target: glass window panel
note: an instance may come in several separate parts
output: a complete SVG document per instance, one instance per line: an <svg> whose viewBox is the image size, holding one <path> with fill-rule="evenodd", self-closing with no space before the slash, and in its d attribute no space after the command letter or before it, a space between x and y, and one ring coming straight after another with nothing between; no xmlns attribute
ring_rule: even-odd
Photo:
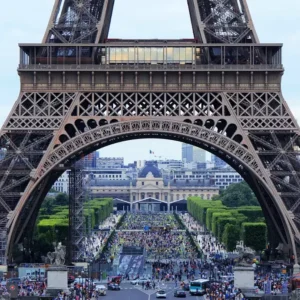
<svg viewBox="0 0 300 300"><path fill-rule="evenodd" d="M122 48L116 48L116 61L119 62L122 60Z"/></svg>
<svg viewBox="0 0 300 300"><path fill-rule="evenodd" d="M122 56L121 60L122 62L126 62L127 63L129 59L129 49L127 48L122 48Z"/></svg>
<svg viewBox="0 0 300 300"><path fill-rule="evenodd" d="M158 60L159 62L163 62L164 60L164 54L163 50L165 49L162 48L157 48L158 56L157 54Z"/></svg>
<svg viewBox="0 0 300 300"><path fill-rule="evenodd" d="M158 48L151 48L151 59L153 62L157 62L158 58Z"/></svg>
<svg viewBox="0 0 300 300"><path fill-rule="evenodd" d="M179 61L180 59L180 49L178 48L174 48L173 53L174 57L173 55L173 60L175 61Z"/></svg>
<svg viewBox="0 0 300 300"><path fill-rule="evenodd" d="M193 48L186 48L185 55L186 53L186 57L185 60L189 62L190 62L194 61L193 54Z"/></svg>
<svg viewBox="0 0 300 300"><path fill-rule="evenodd" d="M180 48L180 61L186 61L186 52L187 48Z"/></svg>
<svg viewBox="0 0 300 300"><path fill-rule="evenodd" d="M130 62L134 62L135 60L135 49L133 48L129 48L129 60Z"/></svg>
<svg viewBox="0 0 300 300"><path fill-rule="evenodd" d="M145 60L146 62L150 62L151 60L151 48L145 48Z"/></svg>
<svg viewBox="0 0 300 300"><path fill-rule="evenodd" d="M138 61L140 62L144 62L145 60L145 48L138 48Z"/></svg>
<svg viewBox="0 0 300 300"><path fill-rule="evenodd" d="M166 59L167 57L167 62L172 62L173 60L173 48L168 47L167 50L167 56Z"/></svg>
<svg viewBox="0 0 300 300"><path fill-rule="evenodd" d="M110 61L115 61L116 59L116 49L114 48L110 48Z"/></svg>

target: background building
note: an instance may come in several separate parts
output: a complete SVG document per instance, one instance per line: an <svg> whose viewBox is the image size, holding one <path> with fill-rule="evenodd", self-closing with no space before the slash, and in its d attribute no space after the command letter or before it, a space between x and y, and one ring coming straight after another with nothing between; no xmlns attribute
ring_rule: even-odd
<svg viewBox="0 0 300 300"><path fill-rule="evenodd" d="M189 163L193 162L198 163L205 163L207 160L207 153L206 151L202 149L189 144L182 143L182 161L185 163Z"/></svg>
<svg viewBox="0 0 300 300"><path fill-rule="evenodd" d="M122 157L99 157L101 158L97 158L97 163L96 167L100 169L114 169L123 168L124 166L124 158Z"/></svg>
<svg viewBox="0 0 300 300"><path fill-rule="evenodd" d="M214 164L215 168L224 168L228 167L227 163L223 161L223 160L218 157L214 155L212 155L212 161Z"/></svg>
<svg viewBox="0 0 300 300"><path fill-rule="evenodd" d="M119 209L136 209L145 211L174 210L187 210L187 198L191 196L198 196L204 199L210 200L214 195L218 195L219 189L210 178L196 179L168 179L164 178L163 173L158 169L156 161L148 161L140 171L136 180L124 180L120 181L103 179L94 177L90 182L91 193L92 198L101 197L110 197L114 199L114 205Z"/></svg>
<svg viewBox="0 0 300 300"><path fill-rule="evenodd" d="M83 163L83 167L86 168L96 168L97 163L97 159L99 155L99 152L96 151L87 155L83 158L82 159Z"/></svg>
<svg viewBox="0 0 300 300"><path fill-rule="evenodd" d="M63 173L54 184L52 187L55 190L60 193L64 193L68 194L69 192L69 171L67 171Z"/></svg>

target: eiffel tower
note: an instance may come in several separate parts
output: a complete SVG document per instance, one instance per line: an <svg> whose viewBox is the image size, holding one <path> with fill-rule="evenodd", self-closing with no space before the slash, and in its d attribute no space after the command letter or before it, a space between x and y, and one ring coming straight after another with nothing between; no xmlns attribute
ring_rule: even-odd
<svg viewBox="0 0 300 300"><path fill-rule="evenodd" d="M286 253L294 254L298 264L297 254L300 247L300 194L299 127L281 93L281 80L284 69L282 63L282 44L266 44L259 42L246 0L187 0L195 39L184 40L109 40L108 35L115 0L56 0L42 44L21 44L19 69L21 92L0 132L0 146L6 155L0 162L0 259L2 263L11 262L13 246L22 243L23 235L33 231L38 211L47 192L61 173L84 155L102 147L127 140L145 138L163 138L189 143L202 148L220 157L240 173L249 184L260 201L269 229L269 239L273 248L282 243Z"/></svg>

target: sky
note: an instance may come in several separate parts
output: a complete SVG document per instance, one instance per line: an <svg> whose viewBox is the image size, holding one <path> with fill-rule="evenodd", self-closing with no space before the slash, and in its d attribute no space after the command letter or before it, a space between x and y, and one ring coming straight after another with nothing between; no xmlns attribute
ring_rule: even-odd
<svg viewBox="0 0 300 300"><path fill-rule="evenodd" d="M1 127L19 94L19 80L16 70L19 58L18 43L41 43L52 8L54 0L27 0L25 1L2 1L0 13L1 35L0 60L0 90L1 94L0 111L0 125ZM300 27L298 22L300 7L300 0L284 0L284 6L282 0L248 0L248 4L261 42L270 43L284 43L283 54L283 61L285 68L285 73L283 79L283 94L296 118L300 121L300 84L298 70L300 66ZM187 4L185 0L115 0L115 6L109 38L192 38L192 32ZM149 159L149 150L154 151L159 157L174 159L181 159L181 144L173 141L159 140L137 140L117 144L101 149L101 156L122 156L128 162L139 159Z"/></svg>

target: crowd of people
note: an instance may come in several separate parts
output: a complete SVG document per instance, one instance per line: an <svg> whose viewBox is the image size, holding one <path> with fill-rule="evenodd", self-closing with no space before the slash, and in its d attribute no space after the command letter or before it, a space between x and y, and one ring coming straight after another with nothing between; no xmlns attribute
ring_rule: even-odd
<svg viewBox="0 0 300 300"><path fill-rule="evenodd" d="M123 222L119 229L122 230L144 230L145 227L167 227L173 229L179 229L180 227L173 214L165 212L129 212L131 213L127 213Z"/></svg>
<svg viewBox="0 0 300 300"><path fill-rule="evenodd" d="M40 297L42 296L46 296L47 287L44 278L43 280L35 281L31 280L28 278L24 278L15 284L19 285L18 286L18 296L21 297L31 297L36 296ZM10 298L10 292L7 288L7 284L3 285L1 283L0 290L0 294L1 298L8 299Z"/></svg>
<svg viewBox="0 0 300 300"><path fill-rule="evenodd" d="M84 256L87 261L92 260L97 257L97 256L101 251L106 243L112 231L116 226L118 222L124 213L125 212L121 212L119 213L111 216L104 221L103 224L99 225L99 230L93 231L89 237L85 237L82 243L83 248L85 249L85 253Z"/></svg>
<svg viewBox="0 0 300 300"><path fill-rule="evenodd" d="M100 231L92 233L90 237L85 237L83 242L83 246L85 250L85 258L88 260L93 259L96 257L100 250L105 244L106 243L110 233L109 231Z"/></svg>
<svg viewBox="0 0 300 300"><path fill-rule="evenodd" d="M132 259L133 264L129 264L123 268L126 272L122 275L124 279L131 280L147 276L150 280L142 284L144 289L156 288L165 283L174 284L174 289L188 286L189 282L199 278L210 279L210 286L206 293L206 299L233 299L240 300L245 298L242 292L234 287L233 272L236 261L229 257L223 244L210 234L187 213L180 214L176 218L174 214L165 212L161 213L127 212L120 227L112 234L121 216L110 216L102 226L102 230L96 231L89 237L84 239L83 245L85 249L86 258L94 259L106 244L105 251L102 256L106 262L112 262L120 256L124 247L135 247L143 249L143 257L142 268ZM283 294L288 292L287 275L268 267L268 269L257 266L255 273L255 283L253 289L256 293ZM46 285L44 281L37 282L24 279L19 284L19 296L44 296L46 292ZM74 285L71 291L71 299L86 299L97 298L97 292L95 288ZM9 296L6 286L0 287L0 293L4 298ZM62 300L69 296L61 292L56 299ZM204 255L200 256L196 244ZM122 262L131 261L127 256ZM127 269L132 265L132 271ZM182 222L177 222L179 217Z"/></svg>
<svg viewBox="0 0 300 300"><path fill-rule="evenodd" d="M148 260L177 259L191 259L197 257L197 252L195 248L191 243L191 242L185 231L175 231L160 229L153 231L137 231L133 232L123 231L118 232L118 242L119 246L130 246L143 247L146 251Z"/></svg>

